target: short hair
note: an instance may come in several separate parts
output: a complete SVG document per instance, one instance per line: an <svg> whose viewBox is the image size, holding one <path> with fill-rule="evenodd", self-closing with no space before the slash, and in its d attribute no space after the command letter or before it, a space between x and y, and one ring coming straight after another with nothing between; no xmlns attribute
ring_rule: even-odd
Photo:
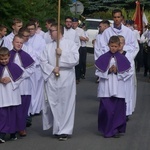
<svg viewBox="0 0 150 150"><path fill-rule="evenodd" d="M122 17L122 11L119 9L114 9L112 12L112 16L117 13L120 13Z"/></svg>
<svg viewBox="0 0 150 150"><path fill-rule="evenodd" d="M110 22L107 20L102 20L102 22L101 20L99 24L102 24L100 23L105 24L109 26L110 26Z"/></svg>
<svg viewBox="0 0 150 150"><path fill-rule="evenodd" d="M10 55L10 53L9 49L5 47L1 47L0 50L0 56Z"/></svg>
<svg viewBox="0 0 150 150"><path fill-rule="evenodd" d="M49 18L44 21L47 22L49 24L55 23L56 21L56 20L52 18Z"/></svg>
<svg viewBox="0 0 150 150"><path fill-rule="evenodd" d="M29 26L34 26L36 29L36 26L34 22L28 22L25 27L27 28Z"/></svg>
<svg viewBox="0 0 150 150"><path fill-rule="evenodd" d="M72 22L78 22L80 20L78 18L74 18L73 17Z"/></svg>
<svg viewBox="0 0 150 150"><path fill-rule="evenodd" d="M65 22L67 19L71 19L69 20L73 21L73 18L70 16L66 16L68 17L65 17Z"/></svg>
<svg viewBox="0 0 150 150"><path fill-rule="evenodd" d="M120 38L126 39L123 37L125 36L119 35L117 36Z"/></svg>
<svg viewBox="0 0 150 150"><path fill-rule="evenodd" d="M35 22L39 23L39 20L36 18L30 18L29 20L30 22L34 22L35 24Z"/></svg>
<svg viewBox="0 0 150 150"><path fill-rule="evenodd" d="M29 29L27 27L23 27L19 29L18 34L22 34L21 35L25 32L26 32L30 33Z"/></svg>
<svg viewBox="0 0 150 150"><path fill-rule="evenodd" d="M125 44L125 40L124 36L120 35L118 35L119 39L122 38Z"/></svg>
<svg viewBox="0 0 150 150"><path fill-rule="evenodd" d="M16 37L23 39L23 35L21 34L16 34L13 39L13 42Z"/></svg>
<svg viewBox="0 0 150 150"><path fill-rule="evenodd" d="M109 44L114 43L118 44L119 45L120 45L120 41L119 37L114 35L115 36L111 36L109 40Z"/></svg>
<svg viewBox="0 0 150 150"><path fill-rule="evenodd" d="M62 34L63 36L64 33L64 29L63 25L60 24L60 31ZM54 23L50 26L53 27L53 26L57 28L58 28L58 23Z"/></svg>
<svg viewBox="0 0 150 150"><path fill-rule="evenodd" d="M23 21L19 18L13 18L12 23L12 25L14 25L18 23L22 23Z"/></svg>
<svg viewBox="0 0 150 150"><path fill-rule="evenodd" d="M7 27L5 25L1 24L0 25L0 30L1 32L4 28L7 29Z"/></svg>

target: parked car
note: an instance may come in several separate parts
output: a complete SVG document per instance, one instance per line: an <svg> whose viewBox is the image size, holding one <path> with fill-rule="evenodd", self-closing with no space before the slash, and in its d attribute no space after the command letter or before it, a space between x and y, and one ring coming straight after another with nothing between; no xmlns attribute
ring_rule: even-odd
<svg viewBox="0 0 150 150"><path fill-rule="evenodd" d="M87 45L87 51L90 53L94 53L94 48L92 42L96 37L96 36L98 33L99 22L103 20L101 19L89 19L91 18L85 20L85 21L88 37L89 35L89 42L88 40L86 47ZM113 24L113 20L109 20L111 24L112 22Z"/></svg>

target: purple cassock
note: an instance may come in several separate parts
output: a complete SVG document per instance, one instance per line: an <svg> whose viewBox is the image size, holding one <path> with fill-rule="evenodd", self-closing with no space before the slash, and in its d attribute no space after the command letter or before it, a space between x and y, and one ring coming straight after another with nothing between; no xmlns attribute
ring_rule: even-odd
<svg viewBox="0 0 150 150"><path fill-rule="evenodd" d="M16 54L18 54L23 68L25 68L25 69L33 65L34 64L34 60L32 58L29 54L22 50L19 50L17 51L13 49L13 50L10 51L11 56L10 59L11 62L15 62L14 61Z"/></svg>
<svg viewBox="0 0 150 150"><path fill-rule="evenodd" d="M20 131L25 129L26 125L26 119L28 115L28 110L30 105L31 99L31 95L21 95L21 100L22 104L18 107L18 111L20 115L21 120L21 124L23 125L21 125L19 131L20 129ZM14 62L15 60L16 54L18 54L20 59L21 64L24 69L26 69L33 65L34 64L34 60L32 58L29 54L22 50L17 51L14 49L10 51L10 56L11 54L10 61Z"/></svg>
<svg viewBox="0 0 150 150"><path fill-rule="evenodd" d="M98 130L102 133L104 137L112 137L119 133L125 133L126 127L126 105L125 100L124 98L112 97L101 97L100 99L100 103L98 115ZM109 68L109 64L111 60L111 58L114 58L116 61L117 69L118 73L123 73L129 70L130 68L130 63L126 57L118 52L114 53L111 53L110 51L100 56L95 63L95 65L99 71L104 72L106 72Z"/></svg>
<svg viewBox="0 0 150 150"><path fill-rule="evenodd" d="M18 107L19 105L15 106L1 107L0 108L0 132L3 133L14 133L19 130L17 129L20 128L21 124L20 121L20 117L18 113ZM0 77L2 77L5 69L7 66L8 71L10 76L14 82L18 80L22 77L23 71L19 66L14 63L10 62L6 65L0 65Z"/></svg>
<svg viewBox="0 0 150 150"><path fill-rule="evenodd" d="M3 75L3 71L4 72L6 66L8 68L9 74L12 79L14 82L21 78L21 77L23 73L23 71L19 66L12 62L10 62L6 65L0 65L0 79Z"/></svg>
<svg viewBox="0 0 150 150"><path fill-rule="evenodd" d="M109 50L108 52L102 55L96 60L95 65L98 70L102 72L106 72L108 69L111 58L115 57L113 58L116 60L117 68L118 73L122 73L129 70L130 68L130 63L126 57L118 52L114 53L111 53Z"/></svg>

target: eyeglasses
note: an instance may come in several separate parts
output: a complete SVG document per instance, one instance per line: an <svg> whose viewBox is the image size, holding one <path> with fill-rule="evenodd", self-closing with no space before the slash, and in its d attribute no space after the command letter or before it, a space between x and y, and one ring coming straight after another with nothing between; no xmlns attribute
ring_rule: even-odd
<svg viewBox="0 0 150 150"><path fill-rule="evenodd" d="M28 28L28 30L35 30L35 28Z"/></svg>
<svg viewBox="0 0 150 150"><path fill-rule="evenodd" d="M49 30L50 32L51 33L55 31L58 31L56 30Z"/></svg>

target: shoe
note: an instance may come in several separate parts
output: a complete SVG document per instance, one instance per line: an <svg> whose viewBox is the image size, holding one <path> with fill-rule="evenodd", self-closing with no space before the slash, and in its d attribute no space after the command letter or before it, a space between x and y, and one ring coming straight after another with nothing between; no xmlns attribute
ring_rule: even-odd
<svg viewBox="0 0 150 150"><path fill-rule="evenodd" d="M81 76L82 79L85 79L85 75L83 73Z"/></svg>
<svg viewBox="0 0 150 150"><path fill-rule="evenodd" d="M147 75L147 72L144 72L144 77L148 76Z"/></svg>
<svg viewBox="0 0 150 150"><path fill-rule="evenodd" d="M30 127L32 124L32 118L31 113L28 117L27 115L26 122L26 127Z"/></svg>
<svg viewBox="0 0 150 150"><path fill-rule="evenodd" d="M14 141L18 139L17 138L16 134L10 134L10 140Z"/></svg>
<svg viewBox="0 0 150 150"><path fill-rule="evenodd" d="M59 137L59 141L64 141L68 140L68 135L66 134L61 134Z"/></svg>
<svg viewBox="0 0 150 150"><path fill-rule="evenodd" d="M98 83L99 83L100 80L99 77L97 77L95 82Z"/></svg>
<svg viewBox="0 0 150 150"><path fill-rule="evenodd" d="M130 121L129 120L129 116L126 116L126 122Z"/></svg>
<svg viewBox="0 0 150 150"><path fill-rule="evenodd" d="M26 127L30 127L32 124L33 123L27 122L26 125Z"/></svg>
<svg viewBox="0 0 150 150"><path fill-rule="evenodd" d="M76 84L79 84L80 80L76 80Z"/></svg>
<svg viewBox="0 0 150 150"><path fill-rule="evenodd" d="M19 135L22 137L25 137L27 134L25 130L21 130L23 131L19 131Z"/></svg>
<svg viewBox="0 0 150 150"><path fill-rule="evenodd" d="M113 135L113 138L120 138L120 134L119 133L115 133L117 134Z"/></svg>
<svg viewBox="0 0 150 150"><path fill-rule="evenodd" d="M0 138L0 143L5 143L5 140L4 140Z"/></svg>

